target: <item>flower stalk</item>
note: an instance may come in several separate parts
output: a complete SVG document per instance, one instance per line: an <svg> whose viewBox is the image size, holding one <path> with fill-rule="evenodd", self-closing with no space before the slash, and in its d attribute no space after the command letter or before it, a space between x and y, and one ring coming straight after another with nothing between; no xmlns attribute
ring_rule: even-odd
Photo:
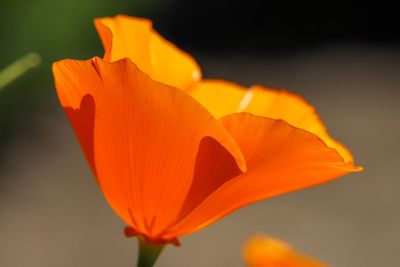
<svg viewBox="0 0 400 267"><path fill-rule="evenodd" d="M29 53L24 56L18 59L14 62L12 63L4 69L0 71L0 90L7 85L22 75L30 69L36 67L41 64L41 59L39 55L35 53Z"/></svg>
<svg viewBox="0 0 400 267"><path fill-rule="evenodd" d="M142 237L138 237L139 247L139 255L137 265L137 267L152 267L165 246L165 244L152 244L148 242L143 238Z"/></svg>

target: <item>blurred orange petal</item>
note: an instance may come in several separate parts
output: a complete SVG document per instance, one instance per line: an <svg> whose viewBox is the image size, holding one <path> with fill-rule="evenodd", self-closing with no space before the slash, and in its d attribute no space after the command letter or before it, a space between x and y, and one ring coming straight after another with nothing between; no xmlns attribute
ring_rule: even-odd
<svg viewBox="0 0 400 267"><path fill-rule="evenodd" d="M139 233L155 239L173 223L182 206L191 185L197 155L200 143L206 136L212 144L217 146L234 161L231 168L237 168L236 161L245 171L245 163L239 148L220 122L216 120L200 105L182 91L153 81L128 60L109 63L95 57L94 59L85 61L64 60L54 64L54 74L59 97L69 117L87 157L95 172L100 186L111 205L122 218ZM90 103L87 110L85 102Z"/></svg>
<svg viewBox="0 0 400 267"><path fill-rule="evenodd" d="M187 53L179 49L173 44L165 39L152 28L152 22L146 19L117 15L119 16L100 18L95 20L95 25L102 41L105 51L104 59L107 61L115 61L125 58L130 58L144 72L157 81L182 89L187 89L192 83L201 80L201 72L200 68L194 59Z"/></svg>
<svg viewBox="0 0 400 267"><path fill-rule="evenodd" d="M329 266L316 260L306 256L296 251L283 241L266 236L256 236L245 243L243 250L243 254L246 264L246 266L251 267L327 267Z"/></svg>
<svg viewBox="0 0 400 267"><path fill-rule="evenodd" d="M320 138L304 130L296 128L281 120L276 120L257 116L246 113L228 115L222 119L226 128L234 138L241 149L247 164L248 171L228 180L215 190L209 192L206 198L190 212L174 230L176 235L181 235L189 233L204 227L210 224L233 211L245 205L281 194L324 183L348 173L360 171L361 169L343 161L342 157L333 149L328 147Z"/></svg>
<svg viewBox="0 0 400 267"><path fill-rule="evenodd" d="M331 138L313 106L308 103L305 99L293 93L283 90L271 89L260 86L254 86L249 89L243 87L229 82L213 80L206 80L192 86L189 91L191 95L211 112L215 117L220 118L226 115L241 112L247 112L256 115L276 119L281 119L298 128L306 130L320 137L328 146L337 150L346 162L354 162L352 154L342 144Z"/></svg>

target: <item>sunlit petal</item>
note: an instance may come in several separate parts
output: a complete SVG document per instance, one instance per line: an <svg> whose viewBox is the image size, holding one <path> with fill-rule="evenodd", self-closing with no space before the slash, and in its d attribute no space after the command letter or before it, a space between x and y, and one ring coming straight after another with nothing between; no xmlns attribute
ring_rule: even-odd
<svg viewBox="0 0 400 267"><path fill-rule="evenodd" d="M241 112L248 112L255 115L276 119L281 119L298 128L306 130L320 137L328 146L337 150L346 162L354 162L352 154L340 143L330 137L323 123L319 117L314 107L301 97L293 93L283 90L270 89L260 86L254 86L248 89L238 85L224 81L206 80L192 86L189 93L215 116L220 118L226 115Z"/></svg>
<svg viewBox="0 0 400 267"><path fill-rule="evenodd" d="M200 105L182 91L154 81L144 74L129 60L108 63L96 58L88 61L65 60L54 64L54 73L56 80L56 85L60 99L67 112L89 161L93 167L101 188L111 205L123 219L137 231L150 236L157 236L171 223L175 221L176 217L182 206L192 182L196 159L201 141L207 136L224 149L229 156L234 155L235 168L237 163L245 171L245 162L240 150L233 139L220 122L216 120Z"/></svg>
<svg viewBox="0 0 400 267"><path fill-rule="evenodd" d="M119 15L115 17L100 18L95 20L95 25L100 36L105 50L105 54L104 59L108 61L114 61L125 58L130 58L144 72L154 79L167 84L184 90L189 87L192 83L201 79L201 72L200 68L196 62L190 55L179 49L173 44L165 39L152 28L152 22L146 19L136 18Z"/></svg>

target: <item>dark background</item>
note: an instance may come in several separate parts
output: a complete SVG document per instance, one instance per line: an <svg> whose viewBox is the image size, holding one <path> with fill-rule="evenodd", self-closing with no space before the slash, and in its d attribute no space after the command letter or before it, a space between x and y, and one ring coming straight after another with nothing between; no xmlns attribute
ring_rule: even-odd
<svg viewBox="0 0 400 267"><path fill-rule="evenodd" d="M400 27L399 4L393 1L260 1L249 0L245 1L213 0L192 1L178 0L149 0L145 1L133 0L100 1L90 0L83 1L73 0L54 1L50 0L2 0L0 7L0 40L1 58L0 67L4 67L20 56L31 51L39 53L43 58L44 62L41 68L16 82L5 92L1 92L0 119L0 142L4 146L13 130L23 128L27 119L25 113L40 106L46 106L49 101L48 97L54 98L54 93L51 87L50 63L63 58L86 58L102 54L101 46L92 24L93 17L110 16L120 13L146 17L153 20L156 28L166 37L181 47L197 55L221 55L243 53L254 55L278 55L283 57L304 51L345 44L359 44L370 47L399 47Z"/></svg>
<svg viewBox="0 0 400 267"><path fill-rule="evenodd" d="M241 266L240 246L253 233L263 232L285 239L299 249L336 266L354 267L397 266L400 247L400 216L398 212L400 181L398 177L400 123L400 47L399 8L395 1L358 2L352 1L257 1L109 0L0 0L0 69L29 52L37 52L42 57L43 63L0 91L0 266L132 266L136 256L136 242L123 238L122 231L123 224L107 206L94 182L70 127L56 98L51 71L51 63L64 58L86 59L96 55L101 56L103 51L92 22L95 17L125 14L151 18L159 32L195 57L202 66L204 77L231 80L247 86L258 83L299 93L316 106L333 136L348 146L354 152L357 163L365 167L365 171L328 184L265 201L243 209L203 231L182 239L183 247L166 249L159 262L159 266Z"/></svg>
<svg viewBox="0 0 400 267"><path fill-rule="evenodd" d="M218 51L237 50L264 52L290 52L308 49L321 45L327 45L348 42L362 42L376 45L399 42L399 25L398 6L395 2L375 1L364 1L359 3L352 1L259 1L250 0L246 1L209 0L199 1L195 4L191 1L178 0L170 11L163 15L166 22L166 31L171 32L171 37L181 42L198 48Z"/></svg>

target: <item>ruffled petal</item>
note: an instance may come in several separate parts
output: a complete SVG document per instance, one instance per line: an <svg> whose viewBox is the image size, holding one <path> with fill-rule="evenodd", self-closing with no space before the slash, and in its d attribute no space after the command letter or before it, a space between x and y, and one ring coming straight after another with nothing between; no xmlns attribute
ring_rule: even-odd
<svg viewBox="0 0 400 267"><path fill-rule="evenodd" d="M148 74L152 78L158 81L178 88L184 90L189 87L192 83L201 79L201 72L200 68L194 59L188 54L179 49L173 44L162 37L152 28L152 22L149 20L119 15L112 18L108 17L95 20L95 25L102 41L105 51L104 59L107 61L116 61L125 58L130 58L144 72Z"/></svg>
<svg viewBox="0 0 400 267"><path fill-rule="evenodd" d="M247 112L256 115L276 119L281 119L298 128L306 130L320 137L328 146L337 150L346 162L354 162L351 152L345 148L342 144L330 137L323 123L319 117L314 107L301 97L295 94L282 90L271 89L260 86L254 86L249 89L243 87L235 84L223 81L206 80L192 86L189 92L192 96L210 111L215 117L220 118L226 115L241 112Z"/></svg>
<svg viewBox="0 0 400 267"><path fill-rule="evenodd" d="M69 116L80 142L93 166L100 185L110 204L122 218L138 232L151 237L157 237L174 221L183 204L192 183L196 160L200 144L204 138L209 138L213 144L218 143L234 161L233 167L246 171L245 160L233 138L225 129L221 122L214 119L203 107L182 91L154 81L144 74L128 59L112 63L97 58L85 61L64 60L54 64L53 69L59 98L66 111L79 110L75 115ZM80 108L85 99L90 99L90 112L86 113L84 109ZM90 130L82 130L85 120L91 118Z"/></svg>
<svg viewBox="0 0 400 267"><path fill-rule="evenodd" d="M226 128L232 135L241 149L246 161L248 171L227 181L206 198L174 228L173 235L180 235L187 234L206 226L235 210L245 205L285 193L326 182L348 173L360 171L361 169L343 161L342 157L333 149L328 147L320 138L304 130L292 126L284 121L255 116L247 113L240 113L227 116L222 119Z"/></svg>
<svg viewBox="0 0 400 267"><path fill-rule="evenodd" d="M318 115L316 109L303 98L293 93L283 90L270 89L260 86L254 86L250 89L253 93L253 99L246 108L245 111L255 115L263 116L275 119L282 119L284 120L293 126L306 130L316 135L324 141L328 147L334 148L346 162L354 163L354 159L350 151L340 143L332 138Z"/></svg>

